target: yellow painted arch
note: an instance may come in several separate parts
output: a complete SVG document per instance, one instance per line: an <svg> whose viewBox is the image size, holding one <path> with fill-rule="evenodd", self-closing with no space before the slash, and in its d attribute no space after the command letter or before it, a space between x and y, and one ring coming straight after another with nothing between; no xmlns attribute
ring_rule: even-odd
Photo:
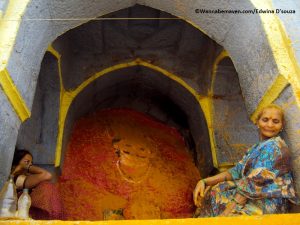
<svg viewBox="0 0 300 225"><path fill-rule="evenodd" d="M17 115L18 115L21 121L23 122L28 118L29 118L31 114L25 102L21 96L18 90L6 69L5 69L1 71L0 72L0 85L10 102Z"/></svg>
<svg viewBox="0 0 300 225"><path fill-rule="evenodd" d="M62 151L62 145L63 135L66 117L70 106L77 95L83 90L91 83L100 77L111 72L122 69L126 68L140 65L151 69L157 71L166 76L172 80L177 82L187 90L194 96L203 112L207 123L208 123L209 119L207 118L210 112L207 108L207 97L199 94L190 86L183 80L177 76L162 68L158 66L154 65L139 58L129 62L117 64L113 66L106 68L95 74L80 84L75 90L66 91L63 87L61 91L62 95L61 96L59 118L57 143L56 147L55 158L55 165L56 167L60 166L61 157ZM213 150L215 147L214 139L210 139L211 147ZM50 48L49 51L53 53L53 49ZM60 54L56 54L57 58ZM212 127L209 128L212 129Z"/></svg>
<svg viewBox="0 0 300 225"><path fill-rule="evenodd" d="M296 59L294 51L291 45L291 42L284 28L278 15L274 14L265 14L263 13L259 15L268 40L270 48L272 49L273 56L277 66L279 73L272 85L268 89L251 116L251 119L254 123L258 114L262 108L276 100L287 85L291 84L294 93L298 108L300 108L300 69ZM259 0L250 0L255 7L259 9L274 9L271 0L267 0L263 1Z"/></svg>
<svg viewBox="0 0 300 225"><path fill-rule="evenodd" d="M300 70L288 37L277 15L275 14L259 14L262 24L267 36L269 44L272 50L274 58L278 67L279 73L275 81L262 98L252 115L250 119L254 120L261 108L275 100L286 86L290 84L294 92L298 108L300 107ZM30 0L10 0L7 9L2 14L2 19L0 22L0 65L2 88L7 96L20 119L23 121L30 116L30 112L10 77L6 67L8 61L15 42L16 35L24 13ZM267 0L263 1L259 0L249 0L256 8L265 8L272 9L272 0ZM185 21L204 33L207 33L194 22L190 21L186 18L180 17ZM209 102L207 97L198 97L202 105L208 107ZM61 94L61 101L68 98L67 96L75 93L63 92ZM63 85L61 85L61 90L63 90ZM205 111L204 111L205 114L210 114ZM10 79L11 82L6 82Z"/></svg>
<svg viewBox="0 0 300 225"><path fill-rule="evenodd" d="M270 87L262 98L256 109L250 118L254 121L257 114L262 107L274 101L288 84L291 84L296 100L298 107L300 107L300 69L298 64L292 47L289 39L277 15L275 14L259 14L262 24L267 36L269 44L272 50L274 58L278 67L279 72L278 76L273 85ZM23 15L30 0L10 0L7 8L2 14L2 18L0 22L0 41L1 39L0 48L0 70L3 74L10 75L5 68L14 44L19 25L20 25ZM20 118L23 121L31 115L24 101L16 88L12 85L8 88L2 85L3 90L4 90L17 114ZM271 0L267 0L263 1L259 0L249 0L256 8L264 8L271 9L273 8ZM207 33L194 22L183 17L179 17L197 29L204 33ZM11 93L15 93L12 96Z"/></svg>
<svg viewBox="0 0 300 225"><path fill-rule="evenodd" d="M15 85L6 67L12 51L20 24L22 20L22 17L30 0L16 0L12 1L9 1L7 8L3 13L1 11L0 18L0 85L3 91L6 95L16 113L19 117L23 123L30 115L30 111L27 106L19 91Z"/></svg>
<svg viewBox="0 0 300 225"><path fill-rule="evenodd" d="M300 68L296 58L295 53L290 40L280 19L276 14L263 13L258 15L262 23L263 28L266 34L268 42L270 47L279 72L277 76L272 85L268 88L258 104L255 109L251 116L251 119L254 123L257 116L261 109L276 100L280 95L283 90L290 84L294 93L294 94L298 108L300 108ZM255 8L260 9L274 9L272 4L272 0L249 0ZM186 19L182 17L180 17L192 26L209 36L203 29L194 22Z"/></svg>
<svg viewBox="0 0 300 225"><path fill-rule="evenodd" d="M213 116L214 112L214 108L212 99L213 95L213 90L215 82L217 70L219 64L224 58L229 57L228 52L225 50L223 50L217 57L215 60L213 65L212 76L211 86L208 92L208 97L210 98L206 98L204 101L206 102L206 109L208 109L204 112L207 113L206 117L208 122L207 123L209 124L208 127L210 139L211 141L212 139L215 144L214 125ZM214 167L217 168L226 166L228 165L223 163L221 166L218 162L217 157L217 152L216 145L215 147L211 149L212 153Z"/></svg>
<svg viewBox="0 0 300 225"><path fill-rule="evenodd" d="M291 84L293 88L298 108L300 105L300 71L292 48L283 27L280 23L279 18L275 15L266 14L268 15L261 14L260 17L268 39L269 44L272 50L275 61L278 67L279 73L276 79L266 92L257 106L251 117L252 121L254 122L257 115L261 108L273 102L280 94L287 85ZM166 71L165 75L166 75L178 82L193 94L198 101L203 111L208 127L211 145L214 166L219 167L216 156L216 150L213 132L213 122L212 118L213 106L211 100L212 90L211 88L208 96L199 96L194 89L189 86L182 80L175 75ZM83 90L89 83L103 74L101 72L96 74L84 82L72 92L64 92L61 96L61 101L63 109L60 114L65 117L71 102L79 92ZM138 59L132 62L126 64L127 67L137 65L142 65L158 71L164 74L164 70L158 67ZM252 4L258 8L272 8L271 1L251 0ZM62 134L59 134L55 160L55 165L59 167L61 150ZM228 56L228 53L224 51L217 58L214 64L212 82L212 88L214 82L218 63L224 58ZM181 18L194 27L204 33L206 33L197 25L195 23L184 18ZM112 67L106 69L109 71L101 71L105 73L118 69L118 64L116 68ZM60 120L60 126L64 127L64 121Z"/></svg>

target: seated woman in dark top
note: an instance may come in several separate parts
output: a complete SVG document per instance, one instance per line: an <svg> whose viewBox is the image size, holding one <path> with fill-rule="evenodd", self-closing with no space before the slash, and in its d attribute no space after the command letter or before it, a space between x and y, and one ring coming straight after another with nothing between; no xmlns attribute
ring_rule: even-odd
<svg viewBox="0 0 300 225"><path fill-rule="evenodd" d="M12 166L12 175L14 175L15 182L17 189L30 188L28 189L33 188L37 186L39 184L44 181L48 181L52 179L52 177L51 173L50 173L44 169L34 165L32 163L33 158L31 153L29 151L25 150L16 150L14 156Z"/></svg>
<svg viewBox="0 0 300 225"><path fill-rule="evenodd" d="M283 110L278 106L273 104L266 107L259 113L256 124L259 130L260 142L254 145L247 151L242 160L238 162L236 166L228 170L217 175L200 180L195 189L193 195L195 204L198 208L196 213L198 217L205 216L218 216L239 215L243 214L252 215L258 215L272 213L283 213L287 211L288 201L298 203L294 188L290 162L290 154L287 145L279 135L283 128L284 124L284 117Z"/></svg>

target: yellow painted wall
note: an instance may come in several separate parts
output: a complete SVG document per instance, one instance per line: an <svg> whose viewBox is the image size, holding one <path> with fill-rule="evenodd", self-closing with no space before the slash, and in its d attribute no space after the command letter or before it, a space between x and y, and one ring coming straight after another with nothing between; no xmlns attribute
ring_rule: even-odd
<svg viewBox="0 0 300 225"><path fill-rule="evenodd" d="M280 214L278 215L250 216L226 217L207 218L189 219L178 219L154 220L131 220L109 221L47 221L36 221L32 220L22 221L23 220L0 221L0 225L76 225L125 225L187 225L237 225L235 224L244 225L300 225L300 214Z"/></svg>

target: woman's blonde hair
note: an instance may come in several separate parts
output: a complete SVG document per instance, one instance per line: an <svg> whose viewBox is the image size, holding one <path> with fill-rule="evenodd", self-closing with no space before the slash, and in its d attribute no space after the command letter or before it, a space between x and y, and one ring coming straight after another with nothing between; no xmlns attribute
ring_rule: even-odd
<svg viewBox="0 0 300 225"><path fill-rule="evenodd" d="M280 106L276 104L272 104L268 105L262 108L258 114L255 121L257 123L259 119L260 119L264 111L264 110L274 108L280 111L282 117L282 121L283 125L285 123L284 112L281 106Z"/></svg>

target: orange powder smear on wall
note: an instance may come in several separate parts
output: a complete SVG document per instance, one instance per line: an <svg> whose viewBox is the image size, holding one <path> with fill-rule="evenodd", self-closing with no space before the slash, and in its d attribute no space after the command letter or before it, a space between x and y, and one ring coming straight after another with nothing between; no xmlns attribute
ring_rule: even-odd
<svg viewBox="0 0 300 225"><path fill-rule="evenodd" d="M110 109L97 111L78 120L74 127L65 157L62 173L58 183L64 210L65 220L103 220L105 212L122 210L123 219L148 219L181 218L191 217L195 208L192 201L192 192L200 176L189 151L185 146L183 138L176 129L167 126L142 113L126 109Z"/></svg>

